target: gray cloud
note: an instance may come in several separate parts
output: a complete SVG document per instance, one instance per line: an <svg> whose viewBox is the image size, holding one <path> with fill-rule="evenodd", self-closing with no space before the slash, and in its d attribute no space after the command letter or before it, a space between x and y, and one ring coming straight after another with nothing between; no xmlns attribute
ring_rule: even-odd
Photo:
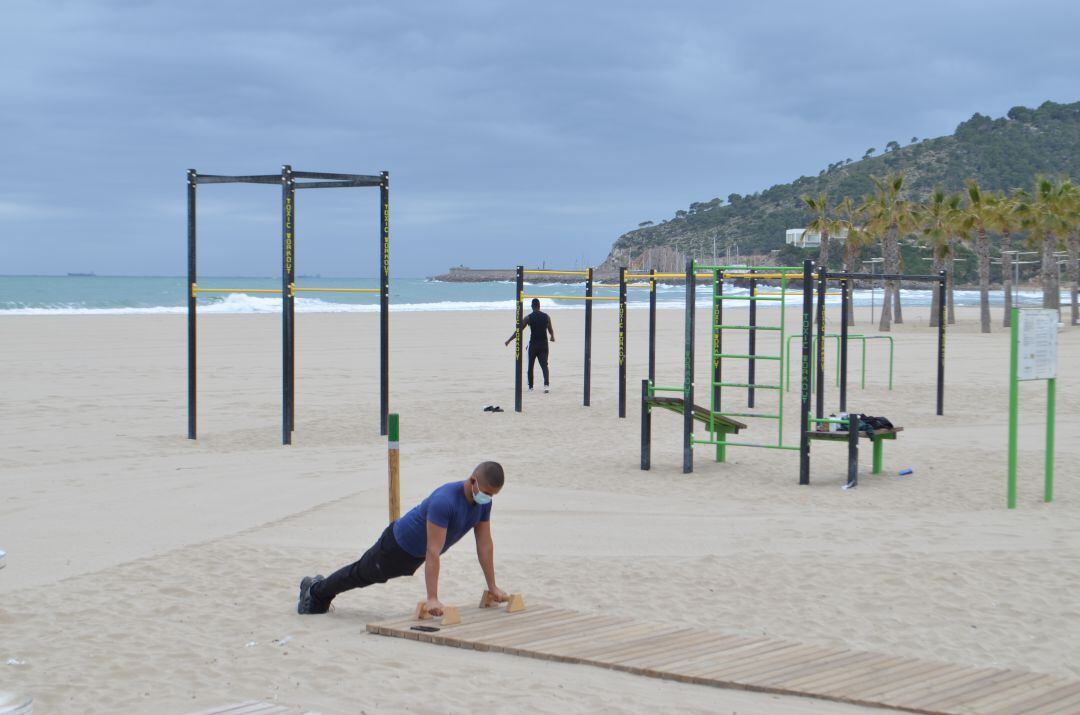
<svg viewBox="0 0 1080 715"><path fill-rule="evenodd" d="M601 260L616 235L645 219L659 220L693 201L762 189L894 140L945 134L975 111L1000 115L1013 105L1078 100L1076 31L1080 7L1068 2L981 2L884 4L560 2L521 4L473 1L420 4L330 2L307 6L283 2L40 2L9 0L0 34L0 125L5 137L0 213L8 240L18 240L1 271L178 274L184 269L184 171L191 166L207 173L275 173L283 161L306 170L392 171L393 258L396 275L427 275L459 261L474 265ZM273 187L200 187L200 269L207 274L274 274L277 270L277 193ZM356 189L301 193L298 208L298 268L305 273L374 274L376 192Z"/></svg>

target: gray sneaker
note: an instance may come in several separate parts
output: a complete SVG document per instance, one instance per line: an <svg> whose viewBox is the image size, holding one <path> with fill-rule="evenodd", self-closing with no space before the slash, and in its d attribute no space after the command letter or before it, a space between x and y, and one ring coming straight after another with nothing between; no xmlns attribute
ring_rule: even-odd
<svg viewBox="0 0 1080 715"><path fill-rule="evenodd" d="M325 580L322 575L317 575L313 577L304 577L300 583L300 589L297 610L298 614L321 614L326 613L329 609L329 603L323 603L310 592L313 585Z"/></svg>

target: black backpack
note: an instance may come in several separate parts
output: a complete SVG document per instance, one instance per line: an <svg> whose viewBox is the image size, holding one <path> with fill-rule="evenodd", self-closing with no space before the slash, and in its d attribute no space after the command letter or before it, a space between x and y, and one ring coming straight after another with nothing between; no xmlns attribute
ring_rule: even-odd
<svg viewBox="0 0 1080 715"><path fill-rule="evenodd" d="M893 428L893 424L886 418L882 416L870 416L862 414L858 415L859 421L859 430L865 432L867 436L872 438L877 430L888 430Z"/></svg>

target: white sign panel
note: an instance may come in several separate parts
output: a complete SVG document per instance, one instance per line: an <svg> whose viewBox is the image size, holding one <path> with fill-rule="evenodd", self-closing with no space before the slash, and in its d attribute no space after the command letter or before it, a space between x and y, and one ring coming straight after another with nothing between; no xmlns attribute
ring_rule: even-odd
<svg viewBox="0 0 1080 715"><path fill-rule="evenodd" d="M1057 356L1058 312L1052 309L1019 309L1018 380L1032 380L1056 378Z"/></svg>

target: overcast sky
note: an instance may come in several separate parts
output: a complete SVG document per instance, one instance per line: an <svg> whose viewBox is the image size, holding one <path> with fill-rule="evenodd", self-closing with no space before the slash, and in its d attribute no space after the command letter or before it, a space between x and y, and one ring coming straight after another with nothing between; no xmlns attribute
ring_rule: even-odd
<svg viewBox="0 0 1080 715"><path fill-rule="evenodd" d="M559 267L601 262L615 238L644 220L661 220L697 201L767 188L892 141L947 134L975 111L1001 117L1012 105L1080 101L1080 2L1048 2L720 2L365 2L169 1L81 2L5 0L0 33L1 222L5 248L1 273L183 274L186 263L185 173L278 173L283 162L301 170L391 174L392 273L402 277L431 275L459 262L476 267L545 262ZM276 275L280 270L279 190L271 186L200 186L200 272L205 275ZM377 188L299 192L297 270L302 274L369 276L377 272Z"/></svg>

